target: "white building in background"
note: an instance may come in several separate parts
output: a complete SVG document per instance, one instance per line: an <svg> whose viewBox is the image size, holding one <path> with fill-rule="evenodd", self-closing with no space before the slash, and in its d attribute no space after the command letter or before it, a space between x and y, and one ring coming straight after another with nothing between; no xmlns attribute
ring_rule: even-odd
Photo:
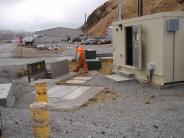
<svg viewBox="0 0 184 138"><path fill-rule="evenodd" d="M45 30L43 30L35 32L35 34L42 36L44 37L40 38L40 41L46 42L50 41L51 42L58 42L65 41L69 38L72 39L74 38L83 36L83 34L81 30L77 29L73 29L67 28L60 27L56 28L53 28Z"/></svg>

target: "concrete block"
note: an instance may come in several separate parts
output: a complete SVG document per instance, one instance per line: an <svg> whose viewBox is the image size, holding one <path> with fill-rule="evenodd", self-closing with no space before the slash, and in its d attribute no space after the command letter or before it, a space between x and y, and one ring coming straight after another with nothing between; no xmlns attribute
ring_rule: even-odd
<svg viewBox="0 0 184 138"><path fill-rule="evenodd" d="M46 69L47 69L51 76L49 77L53 78L64 75L68 73L69 73L69 71L68 60L61 60L63 61L53 62L54 63L49 63L46 65Z"/></svg>
<svg viewBox="0 0 184 138"><path fill-rule="evenodd" d="M14 105L15 101L15 97L13 96L12 83L8 83L10 84L0 84L0 105L6 107L12 107Z"/></svg>

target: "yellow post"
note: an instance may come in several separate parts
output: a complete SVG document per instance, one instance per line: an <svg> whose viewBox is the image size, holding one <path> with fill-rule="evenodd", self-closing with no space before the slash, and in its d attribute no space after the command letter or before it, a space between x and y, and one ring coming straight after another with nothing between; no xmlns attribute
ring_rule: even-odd
<svg viewBox="0 0 184 138"><path fill-rule="evenodd" d="M47 83L45 82L41 83L37 83L35 84L36 94L36 101L39 102L47 102L48 103L47 87Z"/></svg>
<svg viewBox="0 0 184 138"><path fill-rule="evenodd" d="M50 138L50 134L49 117L48 107L47 103L43 102L36 102L30 105L31 117L31 121L33 133L34 138Z"/></svg>

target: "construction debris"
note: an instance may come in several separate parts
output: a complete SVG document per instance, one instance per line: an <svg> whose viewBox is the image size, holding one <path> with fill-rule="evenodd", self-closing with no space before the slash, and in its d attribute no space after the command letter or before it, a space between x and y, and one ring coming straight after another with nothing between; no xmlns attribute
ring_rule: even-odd
<svg viewBox="0 0 184 138"><path fill-rule="evenodd" d="M50 49L51 51L54 50L58 50L58 48L57 44L52 44L50 45L47 47L49 51Z"/></svg>

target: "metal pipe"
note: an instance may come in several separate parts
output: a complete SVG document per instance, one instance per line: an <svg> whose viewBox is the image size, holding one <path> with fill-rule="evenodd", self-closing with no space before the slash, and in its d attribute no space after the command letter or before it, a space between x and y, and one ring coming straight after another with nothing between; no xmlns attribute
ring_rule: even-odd
<svg viewBox="0 0 184 138"><path fill-rule="evenodd" d="M123 19L121 17L122 13L122 0L117 0L117 20L119 21Z"/></svg>
<svg viewBox="0 0 184 138"><path fill-rule="evenodd" d="M87 39L88 39L88 35L87 24L87 14L85 12L85 31Z"/></svg>
<svg viewBox="0 0 184 138"><path fill-rule="evenodd" d="M175 38L176 40L175 36L176 38L175 34L177 33L173 32L173 74L172 79L173 83L175 80Z"/></svg>
<svg viewBox="0 0 184 138"><path fill-rule="evenodd" d="M143 8L143 0L138 0L138 17L143 16L144 13Z"/></svg>
<svg viewBox="0 0 184 138"><path fill-rule="evenodd" d="M0 136L1 138L3 131L2 133L3 129L2 131L3 128L2 119L2 113L0 108Z"/></svg>

